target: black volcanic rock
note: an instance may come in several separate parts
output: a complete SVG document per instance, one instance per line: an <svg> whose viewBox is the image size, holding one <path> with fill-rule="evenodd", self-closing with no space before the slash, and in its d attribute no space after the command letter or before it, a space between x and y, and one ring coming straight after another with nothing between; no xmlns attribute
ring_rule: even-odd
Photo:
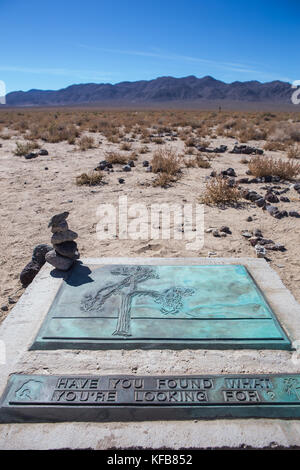
<svg viewBox="0 0 300 470"><path fill-rule="evenodd" d="M73 85L59 90L41 90L33 89L26 92L20 91L11 92L6 95L6 102L8 106L49 105L61 105L104 102L136 102L156 102L198 100L211 100L215 101L226 100L254 102L290 103L291 86L288 82L275 81L267 83L261 83L257 81L235 82L228 84L208 76L201 78L193 76L188 76L183 78L163 77L148 81L144 80L133 82L122 82L115 84L97 84L93 83Z"/></svg>

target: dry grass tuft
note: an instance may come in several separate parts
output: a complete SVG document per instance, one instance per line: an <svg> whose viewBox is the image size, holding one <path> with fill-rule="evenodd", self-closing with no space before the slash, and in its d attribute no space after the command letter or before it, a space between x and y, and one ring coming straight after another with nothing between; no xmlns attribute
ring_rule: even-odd
<svg viewBox="0 0 300 470"><path fill-rule="evenodd" d="M281 159L276 160L270 157L263 156L255 156L257 157L252 157L248 164L248 167L252 175L256 177L273 176L278 176L283 179L287 180L292 179L297 176L300 172L300 163L295 162L291 161L285 161Z"/></svg>
<svg viewBox="0 0 300 470"><path fill-rule="evenodd" d="M131 143L127 142L123 142L120 146L120 149L124 151L129 151L133 148L132 147Z"/></svg>
<svg viewBox="0 0 300 470"><path fill-rule="evenodd" d="M170 183L175 182L179 178L181 170L181 164L180 159L177 153L170 149L162 149L155 152L151 162L152 167L152 171L158 175L154 181L153 186L169 187Z"/></svg>
<svg viewBox="0 0 300 470"><path fill-rule="evenodd" d="M227 205L232 204L237 202L241 197L240 193L237 187L229 185L228 180L221 177L216 177L209 181L206 185L205 191L203 195L200 199L201 203L216 205Z"/></svg>
<svg viewBox="0 0 300 470"><path fill-rule="evenodd" d="M95 144L93 137L85 136L84 136L79 140L79 144L80 150L85 151L88 149L94 148Z"/></svg>
<svg viewBox="0 0 300 470"><path fill-rule="evenodd" d="M174 175L180 172L180 161L179 157L177 153L170 149L162 149L155 152L151 162L152 167L152 171L155 173L163 172L172 175Z"/></svg>
<svg viewBox="0 0 300 470"><path fill-rule="evenodd" d="M26 155L35 149L36 149L40 148L39 144L35 142L27 142L23 144L19 142L16 143L16 148L14 152L14 155L19 156L24 156Z"/></svg>
<svg viewBox="0 0 300 470"><path fill-rule="evenodd" d="M206 159L201 156L202 155L197 155L195 158L186 160L185 163L187 168L197 168L195 167L204 168L210 168L211 166L210 162Z"/></svg>
<svg viewBox="0 0 300 470"><path fill-rule="evenodd" d="M267 141L264 146L263 148L266 150L273 151L283 151L285 150L286 146L284 143L275 141Z"/></svg>
<svg viewBox="0 0 300 470"><path fill-rule="evenodd" d="M293 159L300 159L300 146L299 144L296 144L292 145L288 148L287 157Z"/></svg>
<svg viewBox="0 0 300 470"><path fill-rule="evenodd" d="M105 152L105 159L108 163L115 164L126 164L128 161L128 156L126 155L121 154L120 152L114 151L109 151Z"/></svg>
<svg viewBox="0 0 300 470"><path fill-rule="evenodd" d="M76 184L80 186L84 185L93 186L99 185L103 183L103 180L104 176L102 172L96 171L92 171L88 173L83 173L80 175L76 177Z"/></svg>

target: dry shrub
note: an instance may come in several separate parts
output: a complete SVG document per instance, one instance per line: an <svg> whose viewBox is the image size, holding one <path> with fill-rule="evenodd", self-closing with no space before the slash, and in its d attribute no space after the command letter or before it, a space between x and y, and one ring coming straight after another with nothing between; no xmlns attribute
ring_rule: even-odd
<svg viewBox="0 0 300 470"><path fill-rule="evenodd" d="M294 123L283 121L284 122L280 122L274 126L268 140L272 141L283 142L291 141L296 142L300 142L300 123Z"/></svg>
<svg viewBox="0 0 300 470"><path fill-rule="evenodd" d="M144 154L149 152L149 148L145 145L141 147L138 151L140 154Z"/></svg>
<svg viewBox="0 0 300 470"><path fill-rule="evenodd" d="M103 173L98 171L92 171L88 173L83 173L80 175L76 177L76 184L80 186L84 185L93 186L99 185L103 183Z"/></svg>
<svg viewBox="0 0 300 470"><path fill-rule="evenodd" d="M187 158L189 159L185 160L185 164L186 168L193 168L197 167L196 159L194 158Z"/></svg>
<svg viewBox="0 0 300 470"><path fill-rule="evenodd" d="M263 148L266 150L273 151L281 151L285 150L286 146L284 143L275 141L267 141L264 146Z"/></svg>
<svg viewBox="0 0 300 470"><path fill-rule="evenodd" d="M283 179L291 179L297 176L300 172L300 163L289 161L285 161L281 159L276 160L270 157L262 156L255 156L257 157L252 157L248 164L248 167L252 175L256 177L273 176L278 176Z"/></svg>
<svg viewBox="0 0 300 470"><path fill-rule="evenodd" d="M162 173L167 173L171 175L175 175L180 172L180 160L176 152L170 149L162 149L155 152L151 163L152 167L152 171L155 173L164 172Z"/></svg>
<svg viewBox="0 0 300 470"><path fill-rule="evenodd" d="M300 148L299 144L296 144L292 145L288 148L287 157L293 159L300 159Z"/></svg>
<svg viewBox="0 0 300 470"><path fill-rule="evenodd" d="M244 143L249 141L250 140L263 140L265 139L267 134L266 131L259 128L257 127L251 126L239 132L239 137L240 141Z"/></svg>
<svg viewBox="0 0 300 470"><path fill-rule="evenodd" d="M162 149L156 152L155 152L151 162L152 167L152 171L157 174L156 178L153 182L153 186L169 187L170 183L175 182L179 178L181 170L180 167L180 160L178 155L173 150L169 149Z"/></svg>
<svg viewBox="0 0 300 470"><path fill-rule="evenodd" d="M95 143L93 137L88 136L84 136L79 140L79 144L80 150L85 151L94 147L95 145Z"/></svg>
<svg viewBox="0 0 300 470"><path fill-rule="evenodd" d="M51 122L50 124L45 126L45 130L40 130L35 127L36 137L40 132L40 138L45 141L51 143L56 143L67 140L71 144L75 143L75 139L79 136L79 132L75 125L59 125L55 123Z"/></svg>
<svg viewBox="0 0 300 470"><path fill-rule="evenodd" d="M120 149L125 151L129 151L133 148L132 147L131 143L125 142L124 142L120 145Z"/></svg>
<svg viewBox="0 0 300 470"><path fill-rule="evenodd" d="M188 147L194 147L196 146L198 141L197 140L197 139L193 137L189 137L189 138L185 140L185 145Z"/></svg>
<svg viewBox="0 0 300 470"><path fill-rule="evenodd" d="M162 138L158 137L154 138L153 137L152 141L157 144L163 144L164 142L164 140Z"/></svg>
<svg viewBox="0 0 300 470"><path fill-rule="evenodd" d="M178 177L178 175L173 175L166 173L159 173L153 182L153 186L155 187L159 186L165 188L169 187L171 184L172 183L177 181Z"/></svg>
<svg viewBox="0 0 300 470"><path fill-rule="evenodd" d="M108 163L115 164L126 164L128 161L128 156L124 155L119 152L115 151L108 151L106 152L105 153L105 159Z"/></svg>
<svg viewBox="0 0 300 470"><path fill-rule="evenodd" d="M236 186L232 186L229 184L227 179L220 177L215 177L206 184L205 192L201 198L200 197L201 202L207 204L220 205L224 204L225 205L235 203L241 198L240 192Z"/></svg>
<svg viewBox="0 0 300 470"><path fill-rule="evenodd" d="M210 168L211 166L211 165L208 160L204 158L200 155L197 155L195 158L196 165L200 168Z"/></svg>
<svg viewBox="0 0 300 470"><path fill-rule="evenodd" d="M35 142L27 142L23 144L19 142L16 143L16 148L14 152L14 155L18 156L22 156L26 155L35 149L36 149L40 148L39 144Z"/></svg>

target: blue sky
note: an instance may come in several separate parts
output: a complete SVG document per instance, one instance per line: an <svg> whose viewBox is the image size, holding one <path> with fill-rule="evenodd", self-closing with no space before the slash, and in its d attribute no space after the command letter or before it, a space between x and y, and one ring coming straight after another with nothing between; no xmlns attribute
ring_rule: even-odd
<svg viewBox="0 0 300 470"><path fill-rule="evenodd" d="M177 77L192 75L199 77L210 75L226 82L251 80L268 81L279 79L289 81L300 79L300 41L299 37L300 15L300 1L256 0L204 0L109 0L59 0L0 0L0 80L5 81L7 92L15 90L42 89L58 89L75 83L132 81L170 75Z"/></svg>

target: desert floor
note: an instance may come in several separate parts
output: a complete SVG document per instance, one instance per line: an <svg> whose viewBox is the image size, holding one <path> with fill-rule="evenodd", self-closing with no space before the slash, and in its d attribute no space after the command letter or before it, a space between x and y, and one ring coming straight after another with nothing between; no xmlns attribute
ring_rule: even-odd
<svg viewBox="0 0 300 470"><path fill-rule="evenodd" d="M119 150L119 145L108 142L100 133L92 133L96 142L101 141L99 147L81 151L77 146L62 142L53 144L40 142L41 148L46 148L50 154L30 160L14 155L17 141L25 140L15 134L8 140L0 139L0 215L1 219L0 242L1 249L0 266L0 306L7 305L9 311L0 311L0 320L6 316L13 305L8 299L17 300L24 290L19 280L20 271L30 261L33 248L39 243L50 243L51 232L48 228L49 219L55 214L64 211L70 211L68 220L70 228L79 233L78 246L82 257L107 257L111 256L134 257L169 257L207 257L211 251L218 257L256 257L255 250L241 234L243 230L261 229L264 237L285 245L286 252L268 251L269 264L277 271L284 283L300 302L299 239L300 219L289 217L279 220L272 217L265 211L246 201L242 208L222 208L205 206L205 229L226 225L230 227L232 234L218 239L210 233L205 233L203 248L197 251L187 250L187 240L141 240L121 239L98 240L95 229L100 221L97 211L99 205L105 203L118 205L119 196L127 196L129 205L139 202L149 206L154 203L196 203L204 190L207 178L213 170L220 171L232 166L239 177L243 177L248 167L240 162L243 156L227 152L215 157L211 162L211 168L183 168L181 178L167 189L151 186L156 175L146 171L142 164L144 160L151 160L154 151L165 146L171 147L179 153L183 153L184 143L180 139L167 141L162 146L155 143L147 144L150 151L139 156L131 172L125 173L120 165L114 165L114 173L105 173L105 184L93 187L76 185L76 176L94 169L100 161L105 159L105 150ZM300 211L300 197L293 188L286 194L292 202L275 204L281 209ZM218 137L211 145L227 144L230 151L236 141L232 138ZM260 188L267 184L242 185L265 194ZM282 157L284 152L264 151L267 156ZM262 148L265 141L250 141L246 144ZM132 142L132 150L140 148L141 142ZM120 177L125 179L124 185L117 182ZM246 221L249 216L253 216L253 222ZM282 188L291 186L279 183ZM180 226L174 229L181 232Z"/></svg>

